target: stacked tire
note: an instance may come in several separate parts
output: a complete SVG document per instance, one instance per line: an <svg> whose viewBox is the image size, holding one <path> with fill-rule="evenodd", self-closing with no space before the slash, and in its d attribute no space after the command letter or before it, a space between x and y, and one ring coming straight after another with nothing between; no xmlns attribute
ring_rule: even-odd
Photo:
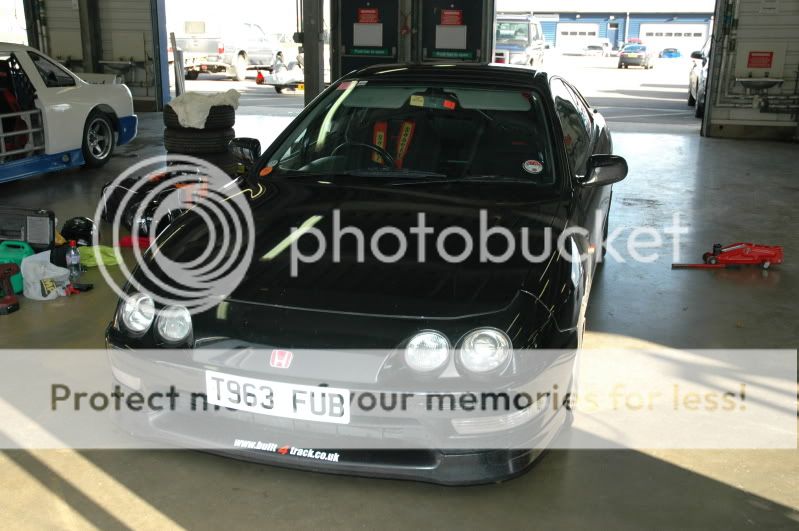
<svg viewBox="0 0 799 531"><path fill-rule="evenodd" d="M175 154L183 154L202 159L215 165L230 175L236 174L237 164L229 153L228 144L236 136L233 127L235 123L235 109L231 106L213 106L210 110L203 129L182 127L175 112L170 106L166 104L163 115L164 127L164 144L168 153Z"/></svg>

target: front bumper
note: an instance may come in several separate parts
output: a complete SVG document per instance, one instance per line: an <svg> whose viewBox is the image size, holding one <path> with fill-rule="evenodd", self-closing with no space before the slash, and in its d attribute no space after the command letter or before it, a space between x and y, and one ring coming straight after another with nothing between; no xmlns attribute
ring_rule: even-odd
<svg viewBox="0 0 799 531"><path fill-rule="evenodd" d="M118 136L117 145L123 145L128 143L137 136L138 119L136 115L133 115L124 117L118 119Z"/></svg>
<svg viewBox="0 0 799 531"><path fill-rule="evenodd" d="M173 446L190 448L235 458L284 467L329 473L423 481L448 485L463 485L495 482L511 478L526 471L559 432L569 418L569 413L564 406L521 427L501 432L502 449L477 445L471 450L468 444L441 449L441 436L465 439L452 431L451 419L458 415L446 410L443 416L431 422L419 421L410 410L405 416L387 415L353 415L350 424L342 425L275 417L211 406L206 409L198 405L191 393L203 388L205 368L161 360L142 363L135 350L109 350L114 381L128 393L134 391L146 394L167 391L164 382L171 382L180 397L175 408L155 412L123 410L116 412L116 420L120 427L136 437ZM319 455L336 457L327 460Z"/></svg>

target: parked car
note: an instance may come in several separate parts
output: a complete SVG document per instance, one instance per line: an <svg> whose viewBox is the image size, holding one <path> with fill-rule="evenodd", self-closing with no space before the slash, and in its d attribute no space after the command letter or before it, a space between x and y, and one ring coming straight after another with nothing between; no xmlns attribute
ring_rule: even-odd
<svg viewBox="0 0 799 531"><path fill-rule="evenodd" d="M209 25L201 21L185 21L185 33L176 39L177 48L182 51L186 76L190 80L197 79L200 73L226 73L238 81L246 80L247 70L257 66L271 72L278 51L285 48L285 55L294 57L291 60L296 60L297 46L292 43L290 50L284 42L278 41L279 35L267 35L258 24L244 23L231 26L209 26L221 28L216 31L208 31Z"/></svg>
<svg viewBox="0 0 799 531"><path fill-rule="evenodd" d="M545 48L547 48L540 22L533 14L527 14L497 13L496 31L495 62L500 63L518 65L524 65L539 68L543 65Z"/></svg>
<svg viewBox="0 0 799 531"><path fill-rule="evenodd" d="M137 135L137 122L130 90L124 84L89 84L53 59L30 47L0 42L0 182L19 179L51 171L85 165L97 168L109 161L116 146L128 143Z"/></svg>
<svg viewBox="0 0 799 531"><path fill-rule="evenodd" d="M610 57L613 52L612 46L610 40L606 38L598 38L586 45L584 49L584 55L591 56L595 56Z"/></svg>
<svg viewBox="0 0 799 531"><path fill-rule="evenodd" d="M654 53L644 45L638 44L628 44L623 48L619 54L618 69L627 68L630 66L640 66L646 69L650 69L654 67Z"/></svg>
<svg viewBox="0 0 799 531"><path fill-rule="evenodd" d="M180 396L203 396L217 408L152 412L120 412L119 422L129 433L260 462L327 472L412 479L450 484L481 483L504 479L525 471L570 418L568 402L555 401L542 417L529 409L464 417L464 411L435 410L435 418L425 417L424 403L444 388L461 394L483 384L502 392L543 385L542 377L567 394L575 382L576 350L582 342L586 306L606 233L612 184L626 177L627 162L612 153L612 139L605 121L568 82L559 77L521 67L455 64L374 66L345 76L307 106L262 155L251 139L236 139L231 145L249 167L248 180L254 220L254 252L241 285L197 314L158 303L161 287L176 280L149 267L136 270L106 332L113 374L121 388L162 389L170 379ZM434 244L424 255L412 244L409 256L388 262L372 257L357 259L357 238L344 237L338 250L328 248L292 275L288 237L304 252L306 241L290 228L314 229L330 238L336 224L370 233L386 225L407 233L422 213L434 232L457 226L476 239L481 218L528 238L527 249L541 249L549 231L563 235L571 260L558 251L536 264L514 251L506 260L483 262L475 252L453 264ZM207 226L205 217L190 209L166 229L155 244L160 254L178 262L192 261L209 249L207 237L229 223L224 219ZM407 384L419 399L396 411L372 410L346 397L404 389ZM311 411L291 397L315 391L335 400L335 408ZM450 256L463 245L450 242L443 247ZM451 450L453 444L473 450Z"/></svg>
<svg viewBox="0 0 799 531"><path fill-rule="evenodd" d="M585 47L583 54L587 56L595 56L604 57L608 56L609 52L601 45L597 44L593 44Z"/></svg>
<svg viewBox="0 0 799 531"><path fill-rule="evenodd" d="M704 114L704 109L706 98L706 83L711 50L711 41L709 38L700 51L695 51L691 54L692 64L689 74L688 106L695 106L695 116L700 119Z"/></svg>
<svg viewBox="0 0 799 531"><path fill-rule="evenodd" d="M666 48L660 52L659 57L662 58L680 58L682 55L678 49L674 48Z"/></svg>

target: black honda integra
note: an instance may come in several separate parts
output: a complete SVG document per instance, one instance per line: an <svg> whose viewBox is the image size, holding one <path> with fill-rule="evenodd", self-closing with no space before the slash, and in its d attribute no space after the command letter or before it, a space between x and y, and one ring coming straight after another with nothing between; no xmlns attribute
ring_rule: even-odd
<svg viewBox="0 0 799 531"><path fill-rule="evenodd" d="M528 69L482 65L395 65L365 69L342 78L308 106L262 155L256 141L237 138L230 146L250 166L244 187L252 213L252 253L241 282L207 309L197 312L162 303L163 283L180 282L157 268L156 254L187 263L209 251L208 225L190 210L164 230L144 258L151 274L136 270L106 335L116 385L142 392L174 386L185 408L119 416L125 428L142 436L265 463L337 473L413 479L449 484L497 481L523 472L570 420L568 393L573 389L591 280L602 255L613 183L627 176L626 161L612 154L611 136L604 120L566 80Z"/></svg>

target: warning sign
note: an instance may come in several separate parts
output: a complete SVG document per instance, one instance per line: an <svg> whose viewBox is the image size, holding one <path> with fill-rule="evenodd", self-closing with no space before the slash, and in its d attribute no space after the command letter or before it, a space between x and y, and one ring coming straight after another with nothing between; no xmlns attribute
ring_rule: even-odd
<svg viewBox="0 0 799 531"><path fill-rule="evenodd" d="M443 9L441 12L441 25L453 25L458 26L463 25L463 10L447 9Z"/></svg>
<svg viewBox="0 0 799 531"><path fill-rule="evenodd" d="M747 64L747 68L753 69L754 68L761 68L768 69L772 68L774 55L774 52L770 51L750 51L748 55Z"/></svg>
<svg viewBox="0 0 799 531"><path fill-rule="evenodd" d="M357 22L363 24L376 24L380 22L379 17L379 10L376 8L359 8L357 12Z"/></svg>

